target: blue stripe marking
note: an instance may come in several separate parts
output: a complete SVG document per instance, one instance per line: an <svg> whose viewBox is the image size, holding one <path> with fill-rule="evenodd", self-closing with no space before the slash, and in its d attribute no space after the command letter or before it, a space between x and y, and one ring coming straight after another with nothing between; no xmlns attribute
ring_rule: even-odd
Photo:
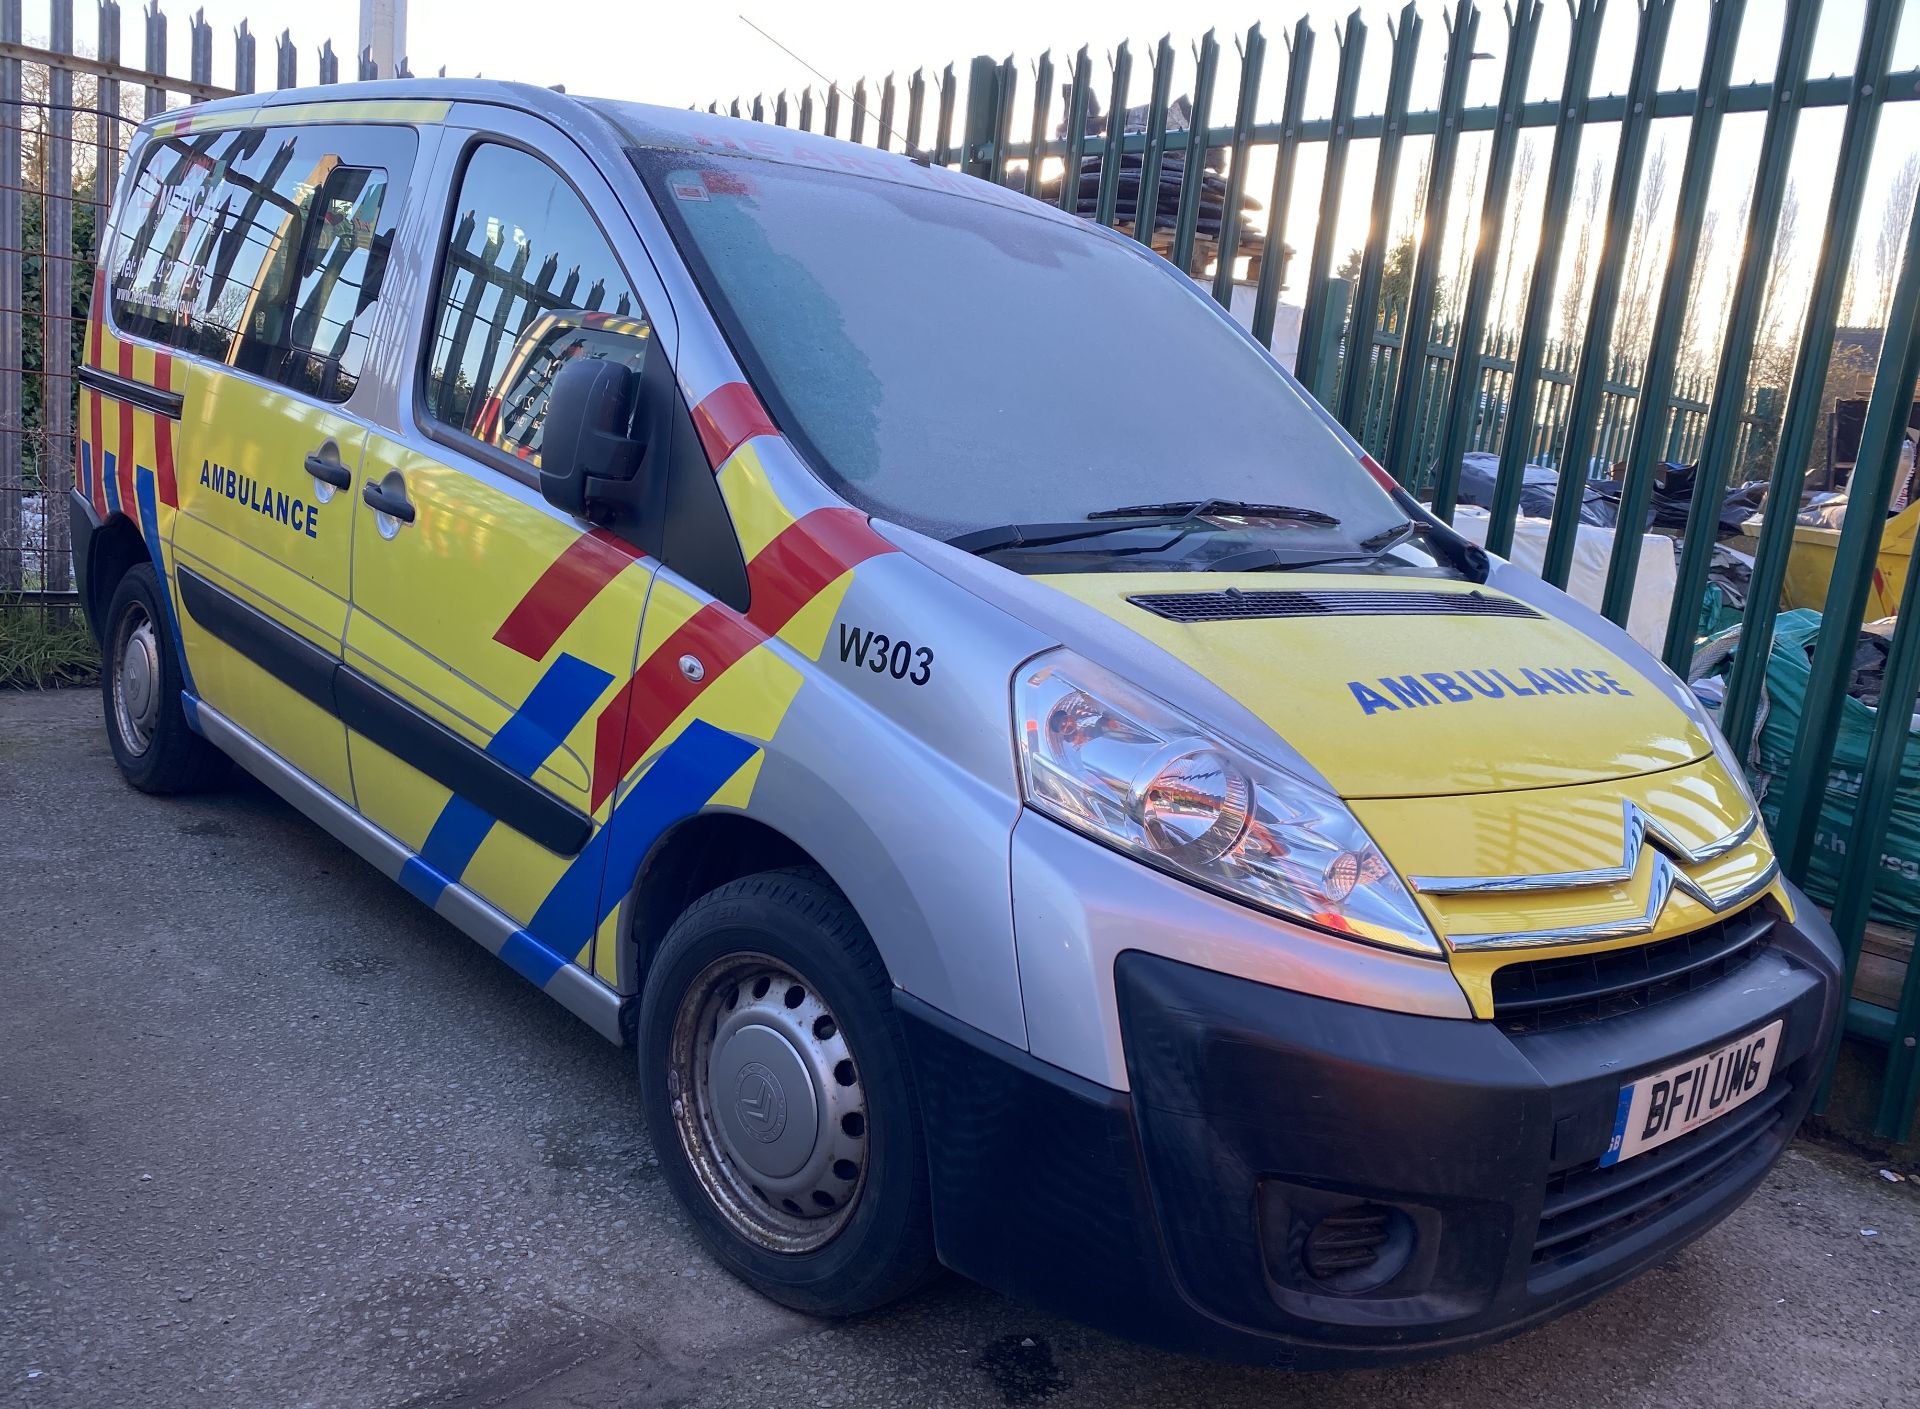
<svg viewBox="0 0 1920 1409"><path fill-rule="evenodd" d="M758 746L700 720L694 720L661 752L566 871L525 929L530 941L569 957L579 952L618 905L645 855L669 826L700 809L758 750Z"/></svg>
<svg viewBox="0 0 1920 1409"><path fill-rule="evenodd" d="M515 931L498 952L498 957L535 986L542 988L570 960L540 943L526 929Z"/></svg>
<svg viewBox="0 0 1920 1409"><path fill-rule="evenodd" d="M80 443L81 488L84 496L91 500L94 490L92 443L83 439Z"/></svg>
<svg viewBox="0 0 1920 1409"><path fill-rule="evenodd" d="M543 674L520 707L496 733L484 751L527 778L556 751L611 682L613 676L575 656L563 653ZM496 820L473 802L456 795L449 798L422 845L417 870L411 861L401 877L402 884L431 907L448 884L462 875Z"/></svg>
<svg viewBox="0 0 1920 1409"><path fill-rule="evenodd" d="M156 572L163 610L176 651L185 691L189 696L198 696L187 658L162 553L157 521L157 505L154 473L147 468L136 466L136 492L138 500L142 532ZM112 458L111 454L107 458L109 480L111 486ZM190 723L197 719L197 715L190 715Z"/></svg>
<svg viewBox="0 0 1920 1409"><path fill-rule="evenodd" d="M432 907L449 883L448 878L415 856L407 859L396 879L403 888L427 906Z"/></svg>
<svg viewBox="0 0 1920 1409"><path fill-rule="evenodd" d="M109 513L118 513L121 509L117 480L117 468L115 452L107 451L103 454L102 465L103 484Z"/></svg>

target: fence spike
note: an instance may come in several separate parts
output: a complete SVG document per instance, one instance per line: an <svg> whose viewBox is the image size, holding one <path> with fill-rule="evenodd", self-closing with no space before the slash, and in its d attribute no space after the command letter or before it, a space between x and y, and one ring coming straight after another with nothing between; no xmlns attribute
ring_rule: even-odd
<svg viewBox="0 0 1920 1409"><path fill-rule="evenodd" d="M1235 47L1241 61L1241 75L1234 113L1230 166L1222 210L1212 294L1221 306L1231 310L1234 268L1237 258L1249 152L1266 45L1258 21L1251 25L1244 40L1235 35Z"/></svg>
<svg viewBox="0 0 1920 1409"><path fill-rule="evenodd" d="M1200 212L1213 89L1217 71L1219 48L1213 29L1204 33L1198 49L1196 75L1185 148L1170 259L1183 274L1190 274ZM1229 215L1223 210L1223 227Z"/></svg>
<svg viewBox="0 0 1920 1409"><path fill-rule="evenodd" d="M1379 301L1414 66L1424 25L1412 0L1406 0L1397 30L1389 19L1392 52L1382 132L1378 144L1368 235L1355 288L1341 376L1337 415L1349 430L1376 452L1380 446L1362 437L1364 389L1374 380L1374 338L1379 319Z"/></svg>
<svg viewBox="0 0 1920 1409"><path fill-rule="evenodd" d="M1427 169L1425 197L1416 234L1417 247L1403 323L1402 343L1389 412L1384 466L1402 485L1416 485L1421 478L1416 460L1425 439L1421 407L1430 389L1427 374L1429 335L1462 125L1461 119L1480 18L1475 0L1458 0L1454 13L1441 12L1447 42L1437 122Z"/></svg>
<svg viewBox="0 0 1920 1409"><path fill-rule="evenodd" d="M1322 333L1326 323L1337 212L1344 193L1345 173L1367 29L1358 7L1348 17L1344 28L1335 26L1339 60L1322 189L1300 330L1296 377L1318 396L1323 392L1322 377L1330 382L1335 368L1320 366L1327 339Z"/></svg>
<svg viewBox="0 0 1920 1409"><path fill-rule="evenodd" d="M1689 523L1702 521L1701 514L1717 514L1744 424L1756 336L1763 310L1781 209L1790 183L1789 172L1821 9L1817 0L1788 8L1772 88L1779 99L1768 106L1755 181L1749 199L1741 265L1731 293L1706 425L1697 454L1698 464L1689 511ZM1683 540L1674 602L1699 602L1706 591L1712 551L1711 535L1690 534ZM1674 610L1669 617L1663 659L1681 678L1687 678L1694 652L1696 622L1688 611ZM1769 389L1755 392L1756 407Z"/></svg>
<svg viewBox="0 0 1920 1409"><path fill-rule="evenodd" d="M1132 61L1129 43L1122 41L1112 55L1112 86L1100 152L1100 172L1094 219L1102 226L1113 227L1117 222L1117 198L1124 157L1125 129Z"/></svg>
<svg viewBox="0 0 1920 1409"><path fill-rule="evenodd" d="M1725 108L1725 98L1747 0L1721 0L1712 10L1660 298L1648 344L1650 352L1638 378L1638 404L1617 517L1619 525L1641 525L1652 492L1654 458L1670 441L1666 426L1688 311L1689 296ZM1616 533L1601 605L1602 613L1618 624L1625 625L1641 554L1642 534L1634 531Z"/></svg>
<svg viewBox="0 0 1920 1409"><path fill-rule="evenodd" d="M1287 79L1267 220L1251 330L1256 339L1271 349L1279 294L1283 285L1288 257L1285 237L1301 138L1301 127L1315 34L1304 14L1297 22L1291 34L1283 37L1288 56Z"/></svg>
<svg viewBox="0 0 1920 1409"><path fill-rule="evenodd" d="M1673 0L1643 0L1629 85L1627 114L1622 122L1608 202L1604 241L1594 278L1578 371L1567 414L1566 437L1541 575L1556 587L1564 587L1570 575L1591 460L1594 424L1605 389L1623 275L1652 122L1658 75L1672 18ZM1638 528L1622 522L1621 531Z"/></svg>
<svg viewBox="0 0 1920 1409"><path fill-rule="evenodd" d="M1590 89L1605 5L1596 0L1569 0L1578 5L1557 112L1541 228L1515 360L1515 366L1485 549L1505 557L1511 550L1524 467L1531 457L1535 403L1549 342L1547 321L1556 297L1562 241L1578 169L1578 150L1583 108Z"/></svg>
<svg viewBox="0 0 1920 1409"><path fill-rule="evenodd" d="M1138 186L1133 235L1138 242L1151 248L1158 219L1159 186L1163 163L1174 57L1169 35L1163 35L1156 45L1142 163Z"/></svg>

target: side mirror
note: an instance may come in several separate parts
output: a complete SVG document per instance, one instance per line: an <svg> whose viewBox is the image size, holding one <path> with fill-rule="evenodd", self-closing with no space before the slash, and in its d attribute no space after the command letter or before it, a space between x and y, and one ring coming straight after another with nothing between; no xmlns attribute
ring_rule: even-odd
<svg viewBox="0 0 1920 1409"><path fill-rule="evenodd" d="M548 501L574 515L598 521L607 517L621 503L631 501L644 451L644 429L636 426L634 413L640 378L634 371L612 361L588 358L567 362L554 377L544 418L540 471L541 492Z"/></svg>

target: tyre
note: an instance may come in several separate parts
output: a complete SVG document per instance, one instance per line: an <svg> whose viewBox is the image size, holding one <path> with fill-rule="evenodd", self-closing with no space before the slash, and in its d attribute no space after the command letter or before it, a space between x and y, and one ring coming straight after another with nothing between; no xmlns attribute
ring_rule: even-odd
<svg viewBox="0 0 1920 1409"><path fill-rule="evenodd" d="M137 789L151 794L173 794L201 788L219 774L221 754L187 724L182 701L183 682L180 662L169 634L155 570L149 563L139 563L127 571L114 592L104 618L101 682L106 728L115 761L124 778Z"/></svg>
<svg viewBox="0 0 1920 1409"><path fill-rule="evenodd" d="M920 1285L935 1268L925 1151L904 1041L891 1005L891 981L865 929L845 897L816 869L764 872L729 883L694 902L671 927L650 970L640 1008L637 1046L645 1116L666 1178L706 1244L725 1267L765 1295L794 1309L818 1315L848 1315L881 1306Z"/></svg>

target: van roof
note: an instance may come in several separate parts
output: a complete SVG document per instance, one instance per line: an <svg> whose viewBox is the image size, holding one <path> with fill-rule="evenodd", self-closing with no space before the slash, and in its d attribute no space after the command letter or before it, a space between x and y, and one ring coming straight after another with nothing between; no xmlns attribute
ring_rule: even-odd
<svg viewBox="0 0 1920 1409"><path fill-rule="evenodd" d="M923 185L922 169L903 155L822 135L719 114L574 95L529 84L490 79L418 78L362 81L237 95L155 115L160 122L190 113L199 118L254 111L269 121L273 109L322 103L357 105L383 101L483 103L534 113L564 123L590 111L614 128L627 144L648 148L731 153L789 165L856 171L861 174Z"/></svg>

